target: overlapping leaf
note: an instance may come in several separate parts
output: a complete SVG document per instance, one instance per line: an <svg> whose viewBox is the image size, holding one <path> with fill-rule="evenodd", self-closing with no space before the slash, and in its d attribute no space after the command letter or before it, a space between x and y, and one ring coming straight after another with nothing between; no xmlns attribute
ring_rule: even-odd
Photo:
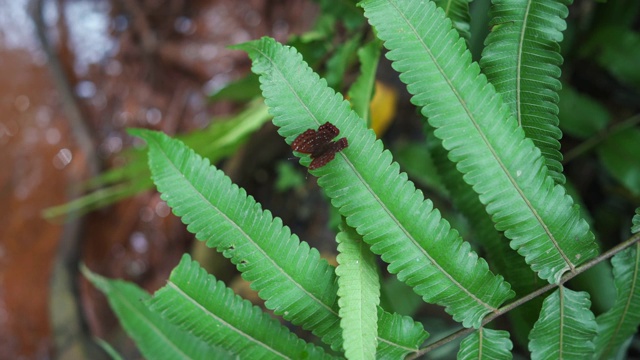
<svg viewBox="0 0 640 360"><path fill-rule="evenodd" d="M597 252L593 235L564 189L547 176L547 169L539 151L518 125L494 89L479 72L477 64L471 62L470 54L444 14L430 2L399 0L372 0L364 2L365 13L390 51L386 54L413 96L411 101L420 107L449 153L449 158L457 163L458 170L465 174L464 180L473 186L496 225L511 241L512 248L517 249L531 267L542 279L557 283L564 272L593 257Z"/></svg>
<svg viewBox="0 0 640 360"><path fill-rule="evenodd" d="M580 359L592 356L594 349L593 339L596 334L597 327L594 314L590 311L590 302L588 292L576 292L560 286L557 290L548 296L544 301L540 316L529 336L530 340L529 347L532 359Z"/></svg>
<svg viewBox="0 0 640 360"><path fill-rule="evenodd" d="M337 154L335 159L325 166L313 171L319 178L318 182L346 220L384 261L390 264L388 269L413 288L426 301L446 306L446 310L466 326L479 326L483 315L493 311L512 294L507 283L490 273L486 262L478 257L432 206L399 169L388 151L383 151L382 144L349 107L348 103L328 87L303 61L295 50L277 43L272 39L264 38L238 47L248 52L253 61L253 71L259 74L264 97L281 135L289 142L308 129L330 121L340 129L340 137L347 137L350 146ZM308 164L310 159L304 157L301 163Z"/></svg>
<svg viewBox="0 0 640 360"><path fill-rule="evenodd" d="M374 255L370 251L368 247L354 230L344 225L337 237L339 254L337 258L339 265L336 269L339 286L338 290L341 324L343 332L345 355L348 359L370 359L375 358L377 337L377 307L380 302L380 283Z"/></svg>
<svg viewBox="0 0 640 360"><path fill-rule="evenodd" d="M233 262L266 302L266 306L293 323L310 330L336 349L341 348L342 340L336 298L337 285L333 267L320 257L318 251L299 241L282 222L279 218L273 218L270 212L264 210L242 189L231 183L229 178L178 140L173 140L161 133L142 130L131 130L134 134L143 137L149 144L149 163L153 178L164 200L198 238L220 251ZM378 339L379 346L378 351L407 352L418 346L419 337L393 338ZM389 329L388 334L400 333L401 329ZM418 324L416 332L424 331ZM384 347L397 347L390 350Z"/></svg>
<svg viewBox="0 0 640 360"><path fill-rule="evenodd" d="M636 244L630 248L616 255L612 260L615 283L617 291L616 301L612 309L601 315L596 319L598 324L598 335L595 340L596 350L599 359L608 359L614 357L621 344L637 331L640 321L640 247Z"/></svg>
<svg viewBox="0 0 640 360"><path fill-rule="evenodd" d="M222 282L210 275L193 260L186 253L179 264L172 272L167 284L155 293L149 304L151 310L160 313L169 321L188 333L198 337L208 344L221 347L240 358L249 359L303 359L328 359L332 358L320 348L306 343L292 333L286 327L256 306L238 296Z"/></svg>
<svg viewBox="0 0 640 360"><path fill-rule="evenodd" d="M460 345L460 349L457 355L457 360L476 359L513 359L511 352L513 345L509 338L509 333L506 331L481 328L465 338Z"/></svg>
<svg viewBox="0 0 640 360"><path fill-rule="evenodd" d="M149 309L146 302L150 298L149 294L134 284L118 280L108 279L93 273L83 266L82 273L99 289L104 293L126 332L135 340L138 348L147 359L195 359L228 358L232 355L219 347L210 345L192 334L183 330L167 321L159 313Z"/></svg>
<svg viewBox="0 0 640 360"><path fill-rule="evenodd" d="M562 135L558 125L558 92L562 86L559 79L561 73L560 66L563 60L559 52L563 36L562 32L566 27L565 19L568 13L567 6L572 0L496 0L492 1L490 25L492 29L485 42L486 46L480 64L488 79L494 86L526 134L542 152L550 174L559 185L565 183L559 139Z"/></svg>

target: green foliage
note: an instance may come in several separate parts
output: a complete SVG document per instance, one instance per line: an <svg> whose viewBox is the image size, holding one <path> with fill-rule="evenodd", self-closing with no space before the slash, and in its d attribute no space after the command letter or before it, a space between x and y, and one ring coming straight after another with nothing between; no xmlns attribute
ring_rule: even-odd
<svg viewBox="0 0 640 360"><path fill-rule="evenodd" d="M464 339L460 345L460 349L457 356L458 360L469 359L512 359L512 355L510 351L513 346L509 338L509 333L505 331L501 331L483 328L481 328Z"/></svg>
<svg viewBox="0 0 640 360"><path fill-rule="evenodd" d="M175 324L184 331L204 341L208 344L222 347L241 358L291 358L326 359L331 358L320 348L306 343L291 333L288 329L259 308L234 294L232 290L210 275L188 256L184 255L181 262L173 271L166 286L155 293L149 304L150 310L160 314L168 321Z"/></svg>
<svg viewBox="0 0 640 360"><path fill-rule="evenodd" d="M377 307L380 301L380 285L375 258L368 247L354 230L344 225L341 232L337 235L338 249L339 254L337 258L339 265L335 270L338 277L338 290L341 324L343 332L345 356L350 359L365 359L374 358L376 353L377 323Z"/></svg>
<svg viewBox="0 0 640 360"><path fill-rule="evenodd" d="M540 316L530 334L529 350L531 351L532 359L558 359L569 358L574 359L583 358L593 354L594 348L593 340L597 327L594 316L589 310L590 304L589 295L584 292L576 292L561 286L544 300Z"/></svg>
<svg viewBox="0 0 640 360"><path fill-rule="evenodd" d="M494 0L491 10L492 14L490 25L492 29L485 42L485 47L480 64L484 72L504 101L518 125L540 150L548 167L550 176L559 184L563 184L565 180L562 170L560 147L559 140L562 132L558 129L558 91L561 86L559 79L562 57L559 52L559 43L563 39L562 32L566 27L564 19L568 13L567 6L572 0L515 2L508 0Z"/></svg>
<svg viewBox="0 0 640 360"><path fill-rule="evenodd" d="M379 0L364 3L365 13L390 51L387 55L413 95L412 102L419 106L447 150L449 159L457 163L458 170L464 173L465 179L479 195L496 225L511 241L511 247L518 250L535 272L543 279L556 284L564 272L595 256L597 249L593 235L564 189L550 178L539 151L531 140L527 138L507 107L502 104L501 98L479 73L479 66L471 61L470 54L442 12L429 2L393 1Z"/></svg>
<svg viewBox="0 0 640 360"><path fill-rule="evenodd" d="M445 306L447 311L467 326L479 326L482 316L492 311L513 294L502 278L491 274L485 261L480 259L440 215L431 202L423 197L399 170L397 163L393 163L389 151L383 151L381 143L343 99L341 95L334 92L304 63L294 49L283 46L268 38L238 46L248 52L253 61L253 71L259 74L265 102L270 106L274 124L280 127L279 132L288 143L308 128L315 128L329 119L341 130L340 135L348 139L349 147L337 154L335 160L311 173L318 176L318 182L351 227L355 228L376 254L389 264L389 271L396 274L427 301ZM310 160L306 156L301 162L307 166ZM435 278L439 287L433 287Z"/></svg>
<svg viewBox="0 0 640 360"><path fill-rule="evenodd" d="M110 280L93 273L83 266L81 271L92 283L106 295L111 307L121 320L122 325L127 332L135 341L143 355L147 358L152 359L208 359L212 357L223 358L231 356L225 350L208 344L201 339L167 321L158 313L151 310L147 305L150 295L140 288L133 284L118 280Z"/></svg>
<svg viewBox="0 0 640 360"><path fill-rule="evenodd" d="M607 312L597 317L598 334L594 341L599 359L613 358L619 348L637 329L640 324L640 250L638 244L632 247L616 255L612 260L617 296L614 306ZM639 221L636 218L636 227Z"/></svg>
<svg viewBox="0 0 640 360"><path fill-rule="evenodd" d="M237 296L186 257L173 272L167 285L151 297L133 286L85 273L105 294L145 356L162 358L170 352L149 352L156 343L173 340L174 349L195 358L199 351L231 353L240 358L320 358L332 356L393 359L420 355L429 348L418 349L429 335L415 319L384 311L392 307L438 329L429 316L413 314L424 302L440 306L470 334L460 345L458 358L512 358L512 338L530 351L530 358L609 358L619 353L640 322L637 243L612 259L617 297L613 308L595 318L589 295L575 282L571 291L564 282L590 265L599 248L585 218L589 215L567 194L559 144L558 116L563 130L586 143L575 148L596 150L604 167L633 194L638 185L637 132L631 119L615 126L615 114L596 99L571 87L560 92L560 50L569 1L493 1L491 29L480 64L474 63L466 47L469 37L468 1L365 0L361 9L349 1L320 1L324 12L314 30L291 40L297 49L266 38L235 46L248 53L275 126L288 145L301 133L330 121L350 143L326 165L310 171L345 223L337 237L339 267L335 268L268 211L189 145L162 134L138 129L131 132L148 142L148 161L154 183L171 208L197 238L228 257L275 315L317 336L327 349L305 342L260 310ZM396 153L412 176L452 204L469 222L462 232L455 228L409 179L368 126L369 106L382 42L391 61L424 118L426 144L412 145ZM345 73L359 59L360 75L348 93L353 106L333 89L343 89ZM511 323L510 331L486 329L485 322L508 311ZM377 254L395 278L379 283ZM598 60L616 75L632 70L613 61ZM290 167L281 172L285 188L298 185ZM346 40L336 43L336 22L346 23ZM542 292L526 297L546 284L557 289L542 302ZM517 307L504 303L515 296L527 301ZM633 233L640 230L640 208L633 220ZM407 288L420 295L402 304ZM309 166L310 156L296 152L302 165ZM366 32L362 12L376 31ZM326 71L324 80L312 68Z"/></svg>

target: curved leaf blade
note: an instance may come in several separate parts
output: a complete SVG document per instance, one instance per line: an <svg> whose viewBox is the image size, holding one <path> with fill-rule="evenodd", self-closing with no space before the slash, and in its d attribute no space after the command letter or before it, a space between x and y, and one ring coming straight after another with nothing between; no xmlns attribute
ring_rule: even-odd
<svg viewBox="0 0 640 360"><path fill-rule="evenodd" d="M329 119L340 129L340 136L348 139L349 146L336 154L336 158L325 166L311 172L319 177L318 183L332 200L333 204L346 219L347 224L355 229L371 247L371 251L380 255L389 265L388 269L413 288L425 301L445 306L445 310L466 326L479 326L483 315L497 310L497 306L513 295L508 284L499 276L492 275L484 259L480 259L440 215L407 178L406 174L400 173L398 164L393 162L390 153L382 150L382 144L350 108L348 103L332 90L308 66L294 49L282 45L268 38L236 46L248 52L253 61L252 70L259 74L264 97L274 116L274 124L281 127L278 132L290 143L296 136L310 128L316 128ZM301 162L306 165L310 161L305 157Z"/></svg>
<svg viewBox="0 0 640 360"><path fill-rule="evenodd" d="M184 331L194 335L211 345L222 347L239 358L254 359L280 359L284 358L297 359L327 359L332 358L320 348L306 343L289 331L286 327L256 306L238 296L222 282L216 280L214 276L210 275L185 253L178 265L172 272L167 284L156 292L150 302L150 309L159 313Z"/></svg>
<svg viewBox="0 0 640 360"><path fill-rule="evenodd" d="M113 280L105 278L92 272L82 265L81 271L90 282L106 295L110 305L118 317L124 329L135 342L141 352L146 358L153 359L208 359L212 357L223 358L228 358L232 355L223 349L215 346L211 346L192 334L188 333L166 321L160 313L150 310L147 303L150 298L148 293L134 284L119 280Z"/></svg>
<svg viewBox="0 0 640 360"><path fill-rule="evenodd" d="M597 359L607 359L612 358L620 347L629 337L635 333L640 323L640 245L636 244L614 256L612 260L614 277L617 294L615 303L612 309L598 316L597 320L598 326L598 335L595 340Z"/></svg>
<svg viewBox="0 0 640 360"><path fill-rule="evenodd" d="M235 264L245 280L252 282L252 286L266 302L265 306L295 324L307 329L314 323L313 332L329 344L339 347L341 342L338 320L335 287L335 274L326 261L320 259L319 252L297 238L278 218L274 218L269 211L263 211L258 203L243 190L231 182L229 178L178 140L173 140L161 133L138 130L132 133L143 138L149 144L149 164L156 186L175 214L181 217L188 230L210 247L214 247Z"/></svg>
<svg viewBox="0 0 640 360"><path fill-rule="evenodd" d="M461 342L459 351L457 355L457 360L486 359L513 359L511 352L513 345L509 338L509 333L506 331L481 328L468 336Z"/></svg>
<svg viewBox="0 0 640 360"><path fill-rule="evenodd" d="M565 178L563 174L562 157L559 140L562 134L558 126L558 91L562 88L559 79L561 73L560 66L563 62L559 44L563 38L562 32L566 27L565 19L568 14L567 6L572 0L525 0L521 1L503 0L493 0L491 10L492 18L490 24L492 30L486 39L482 58L480 64L489 81L493 84L525 133L541 151L549 170L549 174L559 184L564 184Z"/></svg>
<svg viewBox="0 0 640 360"><path fill-rule="evenodd" d="M336 295L337 285L334 268L319 256L319 252L301 241L284 226L279 218L274 218L241 189L234 184L221 172L178 140L174 140L161 133L144 130L129 130L132 134L142 137L148 142L150 167L155 182L162 196L197 238L220 251L234 263L247 281L253 281L252 286L266 302L266 306L294 324L310 330L335 349L339 349L343 343L339 325L338 308ZM413 346L412 340L378 338L379 348L391 348L384 351L405 351ZM401 329L387 329L392 334Z"/></svg>
<svg viewBox="0 0 640 360"><path fill-rule="evenodd" d="M591 356L595 349L593 339L596 334L597 326L594 315L589 309L591 304L588 293L584 292L576 292L561 286L544 300L540 316L530 334L529 350L531 351L531 359L579 359Z"/></svg>
<svg viewBox="0 0 640 360"><path fill-rule="evenodd" d="M542 278L556 284L564 272L593 257L597 252L593 234L563 187L555 184L547 174L547 169L539 151L514 120L494 89L479 72L477 64L471 62L471 56L443 13L430 2L401 0L369 0L364 2L365 15L376 29L390 51L386 54L413 96L411 101L420 107L449 153L449 158L457 163L458 170L464 173L464 180L472 185L496 225L511 241L512 248L517 249L531 267Z"/></svg>
<svg viewBox="0 0 640 360"><path fill-rule="evenodd" d="M344 225L336 238L338 245L338 252L337 261L339 265L335 270L338 277L338 303L340 307L339 315L341 319L340 323L343 333L345 356L349 359L375 359L377 340L377 307L380 302L380 284L374 255L370 251L368 247L354 230Z"/></svg>

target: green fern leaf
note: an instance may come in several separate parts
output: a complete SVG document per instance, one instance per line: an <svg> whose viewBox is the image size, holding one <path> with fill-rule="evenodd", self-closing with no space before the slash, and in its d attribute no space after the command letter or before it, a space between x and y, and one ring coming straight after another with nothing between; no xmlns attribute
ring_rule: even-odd
<svg viewBox="0 0 640 360"><path fill-rule="evenodd" d="M149 164L154 180L163 198L197 238L220 251L233 262L266 302L267 307L296 325L309 329L335 349L339 349L342 344L336 295L337 287L334 269L321 259L317 250L300 241L284 226L279 218L274 218L242 190L236 186L221 172L178 140L173 140L161 133L142 130L130 130L131 133L145 139L149 146ZM399 351L405 351L406 347L417 346L408 340L398 342L393 339L378 339L380 346L398 347Z"/></svg>
<svg viewBox="0 0 640 360"><path fill-rule="evenodd" d="M392 314L384 311L378 306L378 345L376 355L376 359L404 359L407 354L417 351L419 346L427 339L429 335L424 329L421 323L415 321L411 318L407 316L402 316L396 313Z"/></svg>
<svg viewBox="0 0 640 360"><path fill-rule="evenodd" d="M320 256L316 249L311 249L306 242L300 242L278 218L273 218L269 211L263 211L258 204L219 170L177 140L172 140L164 134L138 130L132 133L145 139L149 146L149 164L156 186L175 214L181 217L187 228L210 247L215 247L231 260L266 301L266 306L293 323L309 329L309 324L318 324L314 332L327 343L340 347L341 341L338 321L333 269Z"/></svg>
<svg viewBox="0 0 640 360"><path fill-rule="evenodd" d="M564 272L593 257L597 252L594 236L563 187L555 184L551 178L546 176L547 170L539 151L511 116L494 89L479 72L477 64L471 62L471 55L440 9L430 2L399 0L373 0L364 2L365 13L389 50L387 55L413 95L412 102L420 107L449 153L449 158L457 163L458 170L465 174L464 178L480 196L498 229L511 239L511 247L517 250L540 277L556 284Z"/></svg>
<svg viewBox="0 0 640 360"><path fill-rule="evenodd" d="M375 140L375 135L355 113L341 95L334 92L308 66L294 49L280 44L269 38L237 46L248 52L253 61L252 70L259 74L264 97L281 135L289 142L309 128L315 128L329 120L340 129L340 136L348 139L349 147L338 153L333 161L311 172L319 177L318 183L332 200L333 204L346 219L347 224L355 229L371 247L371 251L381 256L389 265L388 270L410 286L428 302L444 305L447 312L466 326L479 326L483 315L493 311L512 294L508 284L490 272L485 261L479 258L432 206L399 169L388 151L383 151L381 142ZM306 157L301 162L308 165L310 159Z"/></svg>
<svg viewBox="0 0 640 360"><path fill-rule="evenodd" d="M380 56L382 43L376 39L361 47L358 51L358 56L361 66L361 73L351 87L348 94L354 110L360 117L366 120L368 125L370 125L370 105L373 95L375 87L376 73Z"/></svg>
<svg viewBox="0 0 640 360"><path fill-rule="evenodd" d="M111 280L98 275L82 265L81 271L90 282L106 295L110 305L118 317L124 329L135 341L142 354L149 359L192 359L231 358L231 354L216 346L211 346L192 334L184 331L165 320L160 313L150 310L147 305L150 295L134 284L118 280Z"/></svg>
<svg viewBox="0 0 640 360"><path fill-rule="evenodd" d="M548 296L544 301L540 316L530 334L529 350L531 351L531 359L581 359L592 355L595 348L592 340L596 334L597 327L594 315L589 309L591 304L588 293L584 292L576 292L560 286L557 290Z"/></svg>
<svg viewBox="0 0 640 360"><path fill-rule="evenodd" d="M222 347L239 358L252 359L280 359L284 358L297 359L325 359L332 358L320 348L306 343L292 333L288 329L259 308L238 296L222 282L210 275L185 253L179 264L172 272L167 284L155 293L149 305L151 310L160 313L170 322L177 325L184 331L194 335L211 345Z"/></svg>
<svg viewBox="0 0 640 360"><path fill-rule="evenodd" d="M511 352L513 345L509 338L509 333L506 331L481 328L475 331L464 339L460 345L460 349L457 355L457 360L476 359L513 359Z"/></svg>
<svg viewBox="0 0 640 360"><path fill-rule="evenodd" d="M490 24L492 30L486 39L482 59L480 64L489 81L493 84L525 133L541 151L549 170L549 174L558 184L564 184L565 178L562 172L562 157L559 140L562 134L558 126L558 92L562 86L559 79L561 73L560 66L563 60L559 52L563 36L562 32L566 27L565 19L568 13L567 6L572 0L527 0L523 1L493 0L491 9L492 17Z"/></svg>
<svg viewBox="0 0 640 360"><path fill-rule="evenodd" d="M377 307L380 302L380 284L374 255L370 251L368 247L354 230L344 224L336 238L338 245L338 252L337 261L340 265L335 269L338 277L338 290L341 324L343 333L345 356L349 359L374 359L376 350L377 326Z"/></svg>
<svg viewBox="0 0 640 360"><path fill-rule="evenodd" d="M541 287L543 282L527 265L522 257L509 247L508 241L501 232L496 230L493 223L472 188L464 181L461 173L457 171L454 164L447 158L445 149L441 145L441 141L433 135L433 130L426 124L427 144L429 144L434 163L448 190L454 205L469 221L470 226L474 231L476 242L481 245L486 253L486 257L496 273L504 274L505 279L512 285L512 289L520 296L527 294ZM524 344L541 308L542 299L538 297L514 309L508 313L514 329L515 339Z"/></svg>
<svg viewBox="0 0 640 360"><path fill-rule="evenodd" d="M468 43L471 37L470 32L470 23L469 4L472 0L433 0L438 7L442 8L445 14L452 22L454 27L462 38Z"/></svg>
<svg viewBox="0 0 640 360"><path fill-rule="evenodd" d="M612 262L617 295L616 300L612 309L598 316L597 320L598 326L598 335L595 340L596 350L599 359L608 359L614 357L618 349L629 337L635 333L640 323L640 245L636 244L613 257Z"/></svg>

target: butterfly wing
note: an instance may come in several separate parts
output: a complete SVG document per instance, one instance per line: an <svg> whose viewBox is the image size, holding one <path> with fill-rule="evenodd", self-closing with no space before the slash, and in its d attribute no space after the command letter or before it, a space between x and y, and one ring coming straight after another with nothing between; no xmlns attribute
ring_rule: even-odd
<svg viewBox="0 0 640 360"><path fill-rule="evenodd" d="M313 152L315 141L317 131L313 129L308 129L296 138L291 145L292 149L299 152L309 154Z"/></svg>
<svg viewBox="0 0 640 360"><path fill-rule="evenodd" d="M313 159L309 166L309 170L313 170L323 166L327 164L329 162L334 159L336 152L325 152L325 153L317 157L313 158Z"/></svg>
<svg viewBox="0 0 640 360"><path fill-rule="evenodd" d="M316 169L325 165L329 162L334 159L336 153L342 150L348 146L348 142L346 138L342 138L335 142L331 142L327 147L324 153L316 157L315 156L309 166L309 169L312 170Z"/></svg>
<svg viewBox="0 0 640 360"><path fill-rule="evenodd" d="M316 130L310 129L305 131L296 138L291 145L293 150L299 152L309 154L312 160L309 166L310 170L316 169L326 164L335 158L335 153L347 147L348 146L347 139L343 138L335 142L331 141L339 134L339 129L327 121Z"/></svg>

